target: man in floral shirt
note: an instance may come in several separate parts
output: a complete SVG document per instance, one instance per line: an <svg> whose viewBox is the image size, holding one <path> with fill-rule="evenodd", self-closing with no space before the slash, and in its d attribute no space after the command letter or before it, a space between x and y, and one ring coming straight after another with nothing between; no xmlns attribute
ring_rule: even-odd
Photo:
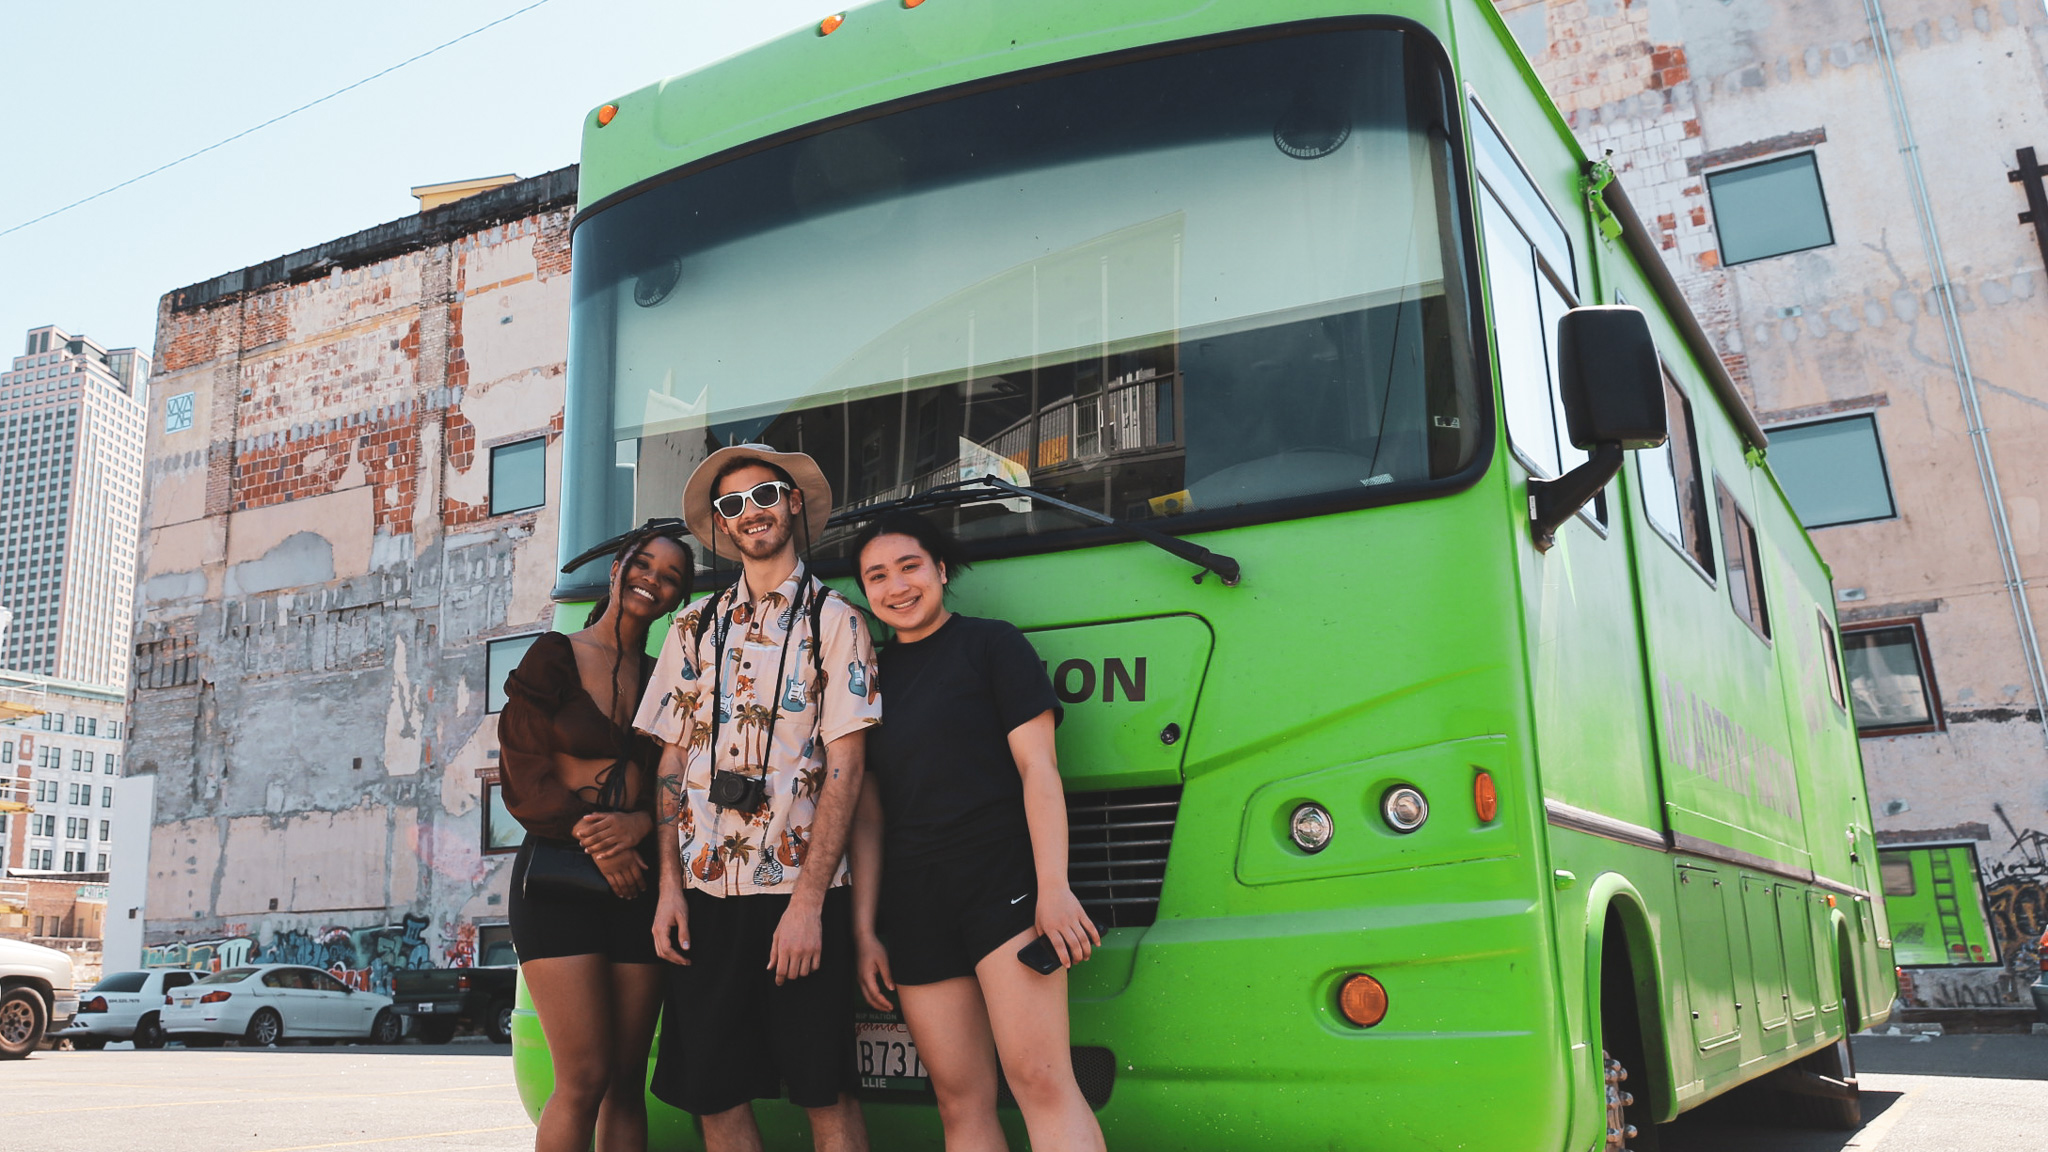
<svg viewBox="0 0 2048 1152"><path fill-rule="evenodd" d="M665 744L657 785L661 821L675 830L659 838L660 892L654 927L657 949L670 963L655 1095L700 1117L709 1152L760 1147L750 1101L784 1094L808 1110L818 1152L853 1152L867 1147L853 1062L853 962L849 876L844 847L862 776L865 729L882 718L874 651L862 613L811 576L799 559L798 542L820 534L830 513L831 487L810 456L742 444L716 451L695 469L684 490L684 516L696 538L716 554L738 555L743 574L733 587L690 606L674 619L634 725Z"/></svg>

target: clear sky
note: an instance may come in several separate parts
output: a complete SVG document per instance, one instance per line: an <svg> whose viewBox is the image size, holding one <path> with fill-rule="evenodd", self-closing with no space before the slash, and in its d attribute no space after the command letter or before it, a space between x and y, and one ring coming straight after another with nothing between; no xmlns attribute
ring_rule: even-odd
<svg viewBox="0 0 2048 1152"><path fill-rule="evenodd" d="M414 185L506 173L531 176L576 161L581 117L589 108L664 76L686 72L847 7L842 0L551 0L532 11L372 83L154 177L0 239L0 356L16 355L25 329L50 322L113 347L153 345L157 301L165 292L412 213ZM0 59L0 229L5 229L222 139L524 7L533 0L357 0L337 5L219 0L72 3L7 5L6 53Z"/></svg>

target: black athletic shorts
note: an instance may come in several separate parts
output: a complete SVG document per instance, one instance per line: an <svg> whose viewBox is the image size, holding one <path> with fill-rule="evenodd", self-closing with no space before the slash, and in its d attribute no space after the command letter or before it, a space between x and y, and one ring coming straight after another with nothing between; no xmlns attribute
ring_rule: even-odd
<svg viewBox="0 0 2048 1152"><path fill-rule="evenodd" d="M1019 834L1002 838L973 854L906 862L885 858L877 927L888 950L891 973L897 984L929 984L972 974L978 962L1035 923L1037 884L1029 836Z"/></svg>
<svg viewBox="0 0 2048 1152"><path fill-rule="evenodd" d="M526 897L524 883L535 840L531 836L519 851L512 870L507 916L517 957L521 961L590 954L601 954L613 963L662 964L653 946L652 931L658 885L655 871L650 865L643 894L630 902L609 894L597 898Z"/></svg>
<svg viewBox="0 0 2048 1152"><path fill-rule="evenodd" d="M712 896L692 887L686 894L690 943L688 966L668 966L657 1065L649 1088L658 1099L696 1115L717 1114L753 1100L783 1096L802 1108L828 1107L859 1086L854 1051L853 1015L855 991L850 888L829 889L823 904L821 965L813 974L778 985L768 964L773 938L790 898L785 895Z"/></svg>

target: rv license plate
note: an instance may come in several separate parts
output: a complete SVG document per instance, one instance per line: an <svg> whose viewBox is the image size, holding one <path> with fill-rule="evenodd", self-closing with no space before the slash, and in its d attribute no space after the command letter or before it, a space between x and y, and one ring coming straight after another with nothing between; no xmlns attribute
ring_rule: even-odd
<svg viewBox="0 0 2048 1152"><path fill-rule="evenodd" d="M883 1014L863 1009L856 1017L856 1060L864 1088L924 1092L930 1091L930 1082L907 1025L902 1022L898 1013Z"/></svg>

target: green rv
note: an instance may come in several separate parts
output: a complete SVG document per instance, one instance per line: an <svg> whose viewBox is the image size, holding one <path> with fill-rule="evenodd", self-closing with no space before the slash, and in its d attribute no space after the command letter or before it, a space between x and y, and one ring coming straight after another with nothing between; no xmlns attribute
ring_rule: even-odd
<svg viewBox="0 0 2048 1152"><path fill-rule="evenodd" d="M1689 1107L1767 1074L1826 1120L1856 1121L1845 1036L1886 1012L1895 984L1857 740L1845 703L1828 575L1768 468L1767 443L1621 191L1581 150L1485 0L1117 0L880 0L590 112L584 127L560 503L564 559L650 515L675 515L684 477L716 445L759 440L817 457L847 512L811 554L845 588L845 540L876 508L918 506L956 528L979 558L956 607L1025 628L1069 707L1058 738L1073 831L1071 874L1106 943L1072 978L1074 1065L1113 1149L1618 1149ZM870 1019L858 1052L876 1149L940 1148L940 1127L907 1032ZM539 1022L523 1002L513 1024L519 1090L536 1116L553 1082ZM563 622L579 619L604 576L593 562L556 588ZM771 1147L808 1148L800 1109L761 1108ZM690 1118L655 1104L656 1147L699 1147Z"/></svg>

